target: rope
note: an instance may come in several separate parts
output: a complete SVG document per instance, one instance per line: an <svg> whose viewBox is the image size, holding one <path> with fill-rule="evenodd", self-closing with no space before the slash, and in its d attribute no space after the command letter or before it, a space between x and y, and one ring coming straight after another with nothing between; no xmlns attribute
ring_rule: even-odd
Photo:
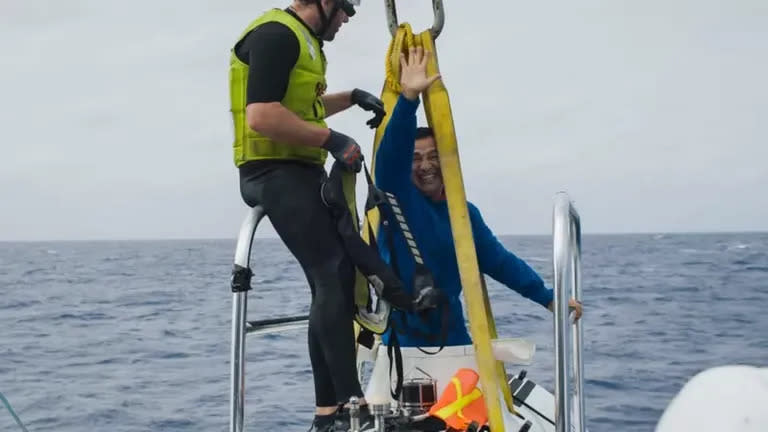
<svg viewBox="0 0 768 432"><path fill-rule="evenodd" d="M8 401L2 393L0 393L0 399L6 407L16 422L19 427L25 432L29 432L28 431L14 411Z"/></svg>
<svg viewBox="0 0 768 432"><path fill-rule="evenodd" d="M408 23L403 23L398 26L398 30L396 35L392 40L388 48L386 56L387 60L385 63L385 85L397 94L401 93L401 86L398 78L400 65L399 60L399 56L393 56L393 50L397 47L402 53L404 50L407 56L407 52L402 48L416 45L416 40L411 27Z"/></svg>

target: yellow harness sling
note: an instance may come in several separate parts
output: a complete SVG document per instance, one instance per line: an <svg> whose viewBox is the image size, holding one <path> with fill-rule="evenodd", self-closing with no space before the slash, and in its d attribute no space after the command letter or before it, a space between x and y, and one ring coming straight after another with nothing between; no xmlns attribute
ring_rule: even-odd
<svg viewBox="0 0 768 432"><path fill-rule="evenodd" d="M491 341L497 337L495 325L484 280L480 272L470 222L462 176L453 118L447 89L440 78L423 95L424 107L428 124L434 131L445 188L453 237L469 323L469 328L475 349L480 382L488 415L490 429L495 432L504 432L500 392L509 412L515 413L503 363L496 360L493 354ZM401 91L399 83L400 67L399 53L408 54L409 48L419 46L432 53L427 66L427 77L440 73L435 42L443 28L444 14L442 0L433 0L434 20L433 27L415 35L408 23L398 24L395 0L386 0L389 28L393 36L386 55L385 70L385 81L381 94L387 113L375 134L373 146L372 169L375 165L376 151L386 129L390 115ZM381 216L375 208L368 212L362 232L365 239L370 242L370 235L375 235Z"/></svg>

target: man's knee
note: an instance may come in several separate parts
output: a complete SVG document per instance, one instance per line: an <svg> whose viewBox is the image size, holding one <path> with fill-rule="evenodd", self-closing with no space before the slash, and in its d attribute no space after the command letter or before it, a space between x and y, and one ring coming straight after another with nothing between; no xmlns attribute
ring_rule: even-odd
<svg viewBox="0 0 768 432"><path fill-rule="evenodd" d="M258 193L258 187L255 182L241 181L240 184L240 194L242 199L245 204L252 208L259 204Z"/></svg>
<svg viewBox="0 0 768 432"><path fill-rule="evenodd" d="M321 265L314 266L307 271L311 283L314 287L315 295L313 302L313 307L317 307L325 312L346 316L353 313L354 298L353 297L355 277L354 268L345 256L328 260Z"/></svg>

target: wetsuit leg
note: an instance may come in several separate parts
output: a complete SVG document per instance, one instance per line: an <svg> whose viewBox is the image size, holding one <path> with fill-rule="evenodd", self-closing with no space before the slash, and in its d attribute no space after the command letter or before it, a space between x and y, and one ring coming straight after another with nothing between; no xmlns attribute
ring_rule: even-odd
<svg viewBox="0 0 768 432"><path fill-rule="evenodd" d="M334 220L329 210L323 203L320 196L320 187L325 178L325 172L322 167L299 163L270 161L252 165L258 167L241 171L241 193L244 200L250 207L258 204L262 206L278 234L304 270L312 291L308 334L310 355L315 380L316 406L331 406L348 401L349 397L363 395L357 376L354 331L353 327L354 311L354 268L345 251Z"/></svg>

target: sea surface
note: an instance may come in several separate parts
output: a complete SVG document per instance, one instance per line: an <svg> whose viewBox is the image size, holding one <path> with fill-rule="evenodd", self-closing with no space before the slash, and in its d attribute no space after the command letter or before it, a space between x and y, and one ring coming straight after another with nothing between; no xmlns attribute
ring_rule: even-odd
<svg viewBox="0 0 768 432"><path fill-rule="evenodd" d="M0 243L0 389L31 432L226 431L228 426L231 297L229 283L235 240L181 241ZM652 431L668 402L691 376L703 369L724 364L768 365L768 233L692 234L588 235L583 238L584 348L588 428L593 432ZM313 390L304 330L248 339L246 424L249 431L306 431L312 418ZM256 240L252 258L254 290L250 293L249 320L303 313L308 310L309 292L298 265L279 240ZM489 288L500 334L505 337L527 337L537 344L536 364L526 367L529 377L551 390L553 386L553 351L552 314L491 279ZM549 236L500 237L504 244L531 264L551 284L551 245ZM19 431L8 411L0 405L0 432Z"/></svg>

